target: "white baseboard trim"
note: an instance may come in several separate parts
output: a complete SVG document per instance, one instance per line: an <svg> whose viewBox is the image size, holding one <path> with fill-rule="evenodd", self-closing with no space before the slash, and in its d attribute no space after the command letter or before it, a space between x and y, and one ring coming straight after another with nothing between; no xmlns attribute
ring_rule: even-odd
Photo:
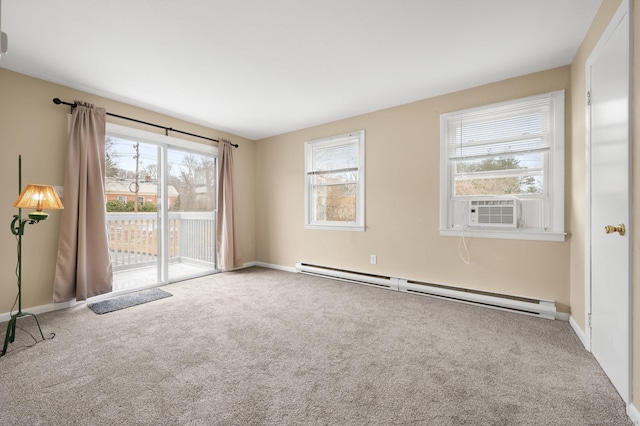
<svg viewBox="0 0 640 426"><path fill-rule="evenodd" d="M288 272L297 273L297 270L293 267L289 267L280 265L261 262L251 262L255 264L252 266L258 266L267 268L272 269L280 270Z"/></svg>
<svg viewBox="0 0 640 426"><path fill-rule="evenodd" d="M300 272L294 267L289 267L281 265L262 262L256 261L244 263L243 267L257 266L289 272L296 273ZM568 313L560 312L555 312L555 319L557 320L571 322L572 319ZM574 324L579 331L579 327L578 328L574 321ZM584 341L581 337L581 339L584 345Z"/></svg>
<svg viewBox="0 0 640 426"><path fill-rule="evenodd" d="M24 309L23 312L27 312L32 313L37 315L49 312L67 308L78 304L74 301L69 301L71 302L53 303ZM0 316L0 322L9 321L11 317L11 313L2 313ZM14 314L17 312L13 312Z"/></svg>
<svg viewBox="0 0 640 426"><path fill-rule="evenodd" d="M242 265L234 268L232 271L245 269L254 266L256 266L256 262L254 261L250 262L244 263ZM224 272L226 271L221 271Z"/></svg>
<svg viewBox="0 0 640 426"><path fill-rule="evenodd" d="M627 407L627 414L634 425L640 425L640 413L632 403L629 403Z"/></svg>
<svg viewBox="0 0 640 426"><path fill-rule="evenodd" d="M579 326L572 316L570 316L569 321L569 323L571 327L579 339L582 343L586 350L590 352L590 349L588 343L587 338L585 334Z"/></svg>
<svg viewBox="0 0 640 426"><path fill-rule="evenodd" d="M129 292L118 292L116 295L111 293L95 296L89 299L88 301L78 302L75 299L68 302L58 303L54 303L23 309L23 311L39 315L48 312L64 309L75 306L82 303L95 302L113 297L124 295ZM233 270L238 270L254 266L261 266L274 269L280 269L295 272L295 268L287 268L276 265L272 265L259 262L248 262ZM8 313L0 313L0 322L6 322L10 320L12 314L7 312ZM153 287L157 287L157 285L142 287L131 291L138 291Z"/></svg>
<svg viewBox="0 0 640 426"><path fill-rule="evenodd" d="M67 308L80 304L74 300L73 301L60 303L53 303L36 307L28 308L27 311L35 314L39 314ZM294 273L298 272L295 267L290 267L281 265L255 261L245 263L241 266L234 269L235 270L239 270L255 266L284 271ZM584 334L575 321L570 315L562 312L556 312L556 320L568 321L586 348L586 340ZM112 294L106 294L108 295L97 296L89 300L92 302L116 296ZM0 316L0 322L10 321L10 313L2 313ZM136 289L137 291L141 289ZM120 293L116 295L121 295Z"/></svg>

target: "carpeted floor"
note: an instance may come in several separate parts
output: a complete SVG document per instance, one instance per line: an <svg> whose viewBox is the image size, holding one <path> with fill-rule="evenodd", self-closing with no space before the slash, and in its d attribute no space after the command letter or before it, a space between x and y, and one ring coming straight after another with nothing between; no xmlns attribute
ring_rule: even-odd
<svg viewBox="0 0 640 426"><path fill-rule="evenodd" d="M55 331L56 338L35 345L26 332L17 330L17 341L9 346L10 353L0 359L0 423L10 425L504 425L630 425L622 401L591 355L586 352L568 324L358 285L261 268L252 268L232 273L224 273L163 287L174 296L100 316L95 314L84 305L39 316L45 335ZM34 326L31 319L20 319L19 326L33 333ZM0 325L3 339L6 323Z"/></svg>

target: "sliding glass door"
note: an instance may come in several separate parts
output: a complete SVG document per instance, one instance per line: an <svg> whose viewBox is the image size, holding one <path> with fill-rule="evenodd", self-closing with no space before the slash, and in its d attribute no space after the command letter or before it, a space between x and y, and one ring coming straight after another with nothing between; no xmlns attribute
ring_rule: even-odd
<svg viewBox="0 0 640 426"><path fill-rule="evenodd" d="M214 147L182 141L177 139L108 124L106 146L106 195L107 223L114 274L114 292L143 288L213 273L216 269L215 237L216 167L217 152Z"/></svg>

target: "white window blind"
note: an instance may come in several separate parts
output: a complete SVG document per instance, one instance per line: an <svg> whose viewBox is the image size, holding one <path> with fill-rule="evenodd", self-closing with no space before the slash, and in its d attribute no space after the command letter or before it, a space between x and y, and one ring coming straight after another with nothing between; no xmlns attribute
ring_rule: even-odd
<svg viewBox="0 0 640 426"><path fill-rule="evenodd" d="M504 105L488 109L476 109L453 113L445 115L448 125L448 155L450 160L469 159L479 159L488 157L545 151L551 148L550 129L550 116L551 96L546 96L516 103Z"/></svg>
<svg viewBox="0 0 640 426"><path fill-rule="evenodd" d="M343 141L339 141L340 145L332 145L328 146L318 145L313 147L313 157L312 167L308 173L318 175L323 174L344 172L353 171L357 171L358 165L358 138L348 138Z"/></svg>

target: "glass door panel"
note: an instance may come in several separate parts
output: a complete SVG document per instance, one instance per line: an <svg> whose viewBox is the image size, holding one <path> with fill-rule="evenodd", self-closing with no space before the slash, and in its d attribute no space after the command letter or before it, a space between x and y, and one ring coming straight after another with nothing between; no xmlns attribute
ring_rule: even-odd
<svg viewBox="0 0 640 426"><path fill-rule="evenodd" d="M108 136L106 140L106 197L107 225L114 276L114 292L153 285L162 282L159 256L161 237L158 207L160 194L158 176L160 149L157 145Z"/></svg>
<svg viewBox="0 0 640 426"><path fill-rule="evenodd" d="M167 182L168 212L167 218L168 228L168 278L170 282L211 273L216 270L216 229L215 218L216 192L216 156L170 148L167 151Z"/></svg>

